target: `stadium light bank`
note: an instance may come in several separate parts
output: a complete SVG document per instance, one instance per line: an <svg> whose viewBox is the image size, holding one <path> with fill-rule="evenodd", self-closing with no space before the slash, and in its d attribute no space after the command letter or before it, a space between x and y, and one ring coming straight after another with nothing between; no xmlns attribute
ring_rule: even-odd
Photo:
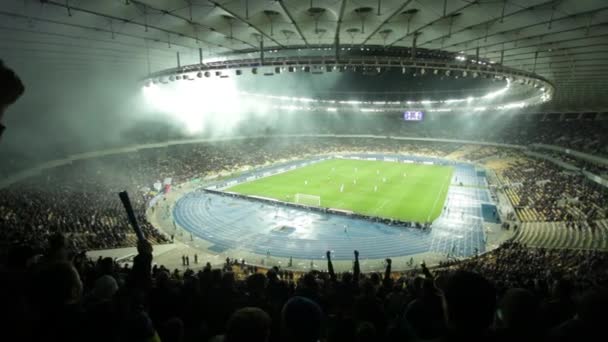
<svg viewBox="0 0 608 342"><path fill-rule="evenodd" d="M260 101L264 101L266 107L293 110L335 112L358 110L364 112L379 112L421 109L432 112L503 110L521 108L548 102L553 98L554 86L547 80L540 76L530 72L507 67L499 63L474 56L467 56L460 53L419 49L403 48L367 47L365 49L337 48L330 46L309 47L293 46L280 49L235 52L228 54L209 58L203 62L202 55L198 63L167 69L152 73L142 80L146 87L161 86L171 83L187 81L206 82L245 75L271 76L283 73L297 73L301 72L316 75L335 72L379 72L388 71L400 73L407 77L406 70L412 72L412 77L422 77L426 75L436 75L444 77L446 81L469 78L483 78L506 83L504 87L480 96L468 96L461 98L450 96L444 99L424 100L406 98L407 94L396 94L398 98L386 99L386 97L364 100L347 100L336 98L307 97L259 93L240 91L238 95Z"/></svg>

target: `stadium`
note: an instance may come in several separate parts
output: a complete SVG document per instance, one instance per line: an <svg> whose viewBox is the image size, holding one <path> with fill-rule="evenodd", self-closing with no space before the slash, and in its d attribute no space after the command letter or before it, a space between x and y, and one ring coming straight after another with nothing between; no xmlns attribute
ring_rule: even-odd
<svg viewBox="0 0 608 342"><path fill-rule="evenodd" d="M581 341L603 336L608 292L608 54L608 8L603 0L334 0L218 0L113 0L9 0L0 4L0 135L0 264L7 335L23 340L326 342L341 341Z"/></svg>

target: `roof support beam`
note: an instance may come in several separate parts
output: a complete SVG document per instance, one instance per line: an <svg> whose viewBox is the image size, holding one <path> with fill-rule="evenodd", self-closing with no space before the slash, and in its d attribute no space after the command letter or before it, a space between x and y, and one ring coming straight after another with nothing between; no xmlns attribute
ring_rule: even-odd
<svg viewBox="0 0 608 342"><path fill-rule="evenodd" d="M341 3L338 18L336 28L334 41L339 42L340 31L344 13L345 11L346 4L346 0L342 0Z"/></svg>
<svg viewBox="0 0 608 342"><path fill-rule="evenodd" d="M579 37L560 40L548 41L544 44L554 44L565 43L574 41L579 42L583 42L588 39L604 38L608 36L608 34L603 34L599 35L585 37L584 39ZM585 44L573 46L559 47L553 48L554 51L566 50L570 49L579 48L583 48L593 46L603 46L607 44L602 43L600 44ZM510 48L509 51L513 51L518 50L530 48L535 48L539 45L537 43L533 43L529 45L522 45L514 48ZM502 48L490 51L486 50L486 55L497 53L501 52ZM520 52L522 53L517 53L506 55L506 57L532 53L530 52ZM504 47L504 43L494 44L497 45L502 44Z"/></svg>
<svg viewBox="0 0 608 342"><path fill-rule="evenodd" d="M363 45L369 40L386 24L396 16L400 14L413 0L407 0L400 6L389 16L373 31L372 32L361 44L362 45Z"/></svg>
<svg viewBox="0 0 608 342"><path fill-rule="evenodd" d="M282 9L291 22L294 27L301 38L304 42L305 46L309 47L309 44L306 38L303 34L300 28L288 9L285 5L283 0L278 1Z"/></svg>
<svg viewBox="0 0 608 342"><path fill-rule="evenodd" d="M217 33L224 36L224 37L233 39L233 38L226 34L218 31L211 27L200 23L192 21L192 3L189 2L189 8L190 18L185 18L174 13L161 9L152 7L146 3L144 3L139 0L130 0L130 2L143 8L144 16L145 16L146 30L147 32L147 14L148 10L152 10L184 21L194 26L197 26L209 31ZM243 44L253 47L256 46L245 41L238 39L234 39ZM198 35L196 37L197 42L199 40Z"/></svg>
<svg viewBox="0 0 608 342"><path fill-rule="evenodd" d="M538 26L542 26L547 25L550 21L546 19L545 21L539 22L529 25L517 27L515 28L489 34L488 37L491 37L520 31ZM581 16L586 16L590 13L594 13L598 11L608 10L608 7L603 7L603 8L591 10L591 11L580 12L574 15L566 15L559 18L553 19L553 22L564 20L571 20ZM444 47L447 48L454 47L460 45L474 42L483 38L484 37L479 37L467 40L452 44ZM571 29L558 32L553 32L542 34L545 35L559 33L571 30ZM581 26L577 26L577 28L587 28L587 24ZM528 39L529 35L522 38L524 39Z"/></svg>
<svg viewBox="0 0 608 342"><path fill-rule="evenodd" d="M410 35L414 32L417 32L438 22L446 18L446 16L448 17L452 16L452 14L458 13L463 10L476 4L475 0L461 7L456 9L450 13L446 13L446 15L440 17L435 20L433 20L417 28L412 32L409 33L401 37L389 44L388 45L388 46L392 46L408 37Z"/></svg>
<svg viewBox="0 0 608 342"><path fill-rule="evenodd" d="M498 20L495 18L491 18L491 19L481 22L475 24L464 28L451 33L451 35L457 34L478 26L487 28ZM499 21L504 18L509 17L520 14L530 12L530 7L526 7L508 14L509 15L503 15ZM419 44L419 46L423 46L423 45L431 43L435 41L440 41L445 38L449 38L448 35L444 35L428 40ZM531 7L533 7L543 6L552 3L556 0L552 0L536 5ZM487 32L483 39L487 39L488 35Z"/></svg>
<svg viewBox="0 0 608 342"><path fill-rule="evenodd" d="M547 44L554 43L554 41L545 41L544 38L549 36L556 35L564 33L572 32L584 29L584 26L577 27L561 31L554 31L546 33L535 35L526 36L519 38L484 45L480 45L480 48L485 49L489 47L494 46L503 45L507 43L512 43L514 44L520 41L531 42L531 45L520 46L508 48L510 50L533 47L538 45L538 42L532 40L537 39L542 40L542 44ZM589 39L607 36L607 34L599 34L599 35L584 37L585 38L579 37L571 39L563 40L561 41L568 41L585 39ZM469 51L474 49L472 46L471 48L461 49L463 51ZM500 50L489 51L485 51L486 54L495 52L499 52ZM606 24L595 24L594 26L600 27Z"/></svg>
<svg viewBox="0 0 608 342"><path fill-rule="evenodd" d="M251 47L255 47L255 45L243 40L233 38L229 35L218 31L212 27L193 21L191 12L192 8L192 3L189 3L190 15L190 19L183 17L169 11L153 7L149 5L138 0L130 0L132 3L143 7L146 25L147 28L147 11L150 10L156 11L165 15L173 17L179 19L188 23L194 26L197 26L209 31L217 33L224 36L224 37L232 39ZM196 38L197 42L199 40L198 35Z"/></svg>
<svg viewBox="0 0 608 342"><path fill-rule="evenodd" d="M215 1L209 0L207 0L215 6L222 9L223 10L232 16L255 30L260 34L276 44L277 45L281 47L283 47L283 45L281 44L275 39L270 36L264 32L258 27L250 23L249 21L242 17L238 14L228 9L223 5Z"/></svg>
<svg viewBox="0 0 608 342"><path fill-rule="evenodd" d="M547 62L543 62L542 59L547 59L547 58L551 59L563 57L567 57L594 54L608 54L608 50L583 51L577 52L576 51L572 52L568 51L569 49L564 49L558 54L551 54L548 52L543 52L544 56L539 56L539 64L546 63L554 63L554 61L550 60ZM506 62L511 63L529 60L534 58L532 55L531 57L515 58L511 59L507 59ZM533 54L533 52L529 52L524 54L527 55ZM515 56L514 54L509 56ZM568 52L562 52L566 51Z"/></svg>
<svg viewBox="0 0 608 342"><path fill-rule="evenodd" d="M182 33L147 24L137 22L133 20L101 13L70 5L71 10L74 11L85 13L105 18L111 20L116 20L134 25L140 26L145 28L151 28L169 35L171 34L181 36L195 40L197 40L196 38ZM46 1L45 4L66 8L66 5L53 1ZM209 45L213 45L231 50L235 50L233 49L219 44L203 41ZM110 30L111 33L114 34L114 30ZM99 32L104 30L98 29ZM117 33L123 35L123 33Z"/></svg>
<svg viewBox="0 0 608 342"><path fill-rule="evenodd" d="M335 51L335 55L336 61L340 61L340 35L341 25L346 5L346 0L342 0L341 2L336 28L334 39Z"/></svg>
<svg viewBox="0 0 608 342"><path fill-rule="evenodd" d="M112 34L112 31L107 29L77 24L69 23L43 18L41 18L14 13L0 11L0 15L21 18L28 20L34 20L40 22L50 23L60 25L99 32L103 32ZM84 37L59 34L45 31L32 31L18 30L19 31L40 34L74 38L79 39L85 39ZM158 42L158 40L126 33L116 33L119 35L151 42ZM190 46L178 44L174 44L186 48L191 48ZM101 41L108 43L109 41L95 39L94 41ZM120 41L112 41L113 44L120 44ZM158 28L159 31L166 32L165 30ZM156 48L152 48L161 51L166 51ZM123 45L133 46L130 44L123 44ZM137 23L130 22L133 24L137 25ZM94 39L86 38L88 40L92 40ZM232 49L225 47L224 48L232 50ZM155 26L151 28L157 29ZM11 29L16 31L17 29Z"/></svg>

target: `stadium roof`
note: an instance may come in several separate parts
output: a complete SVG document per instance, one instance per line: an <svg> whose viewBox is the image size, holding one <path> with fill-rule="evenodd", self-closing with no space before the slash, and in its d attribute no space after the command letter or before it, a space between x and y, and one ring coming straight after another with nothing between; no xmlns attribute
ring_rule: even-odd
<svg viewBox="0 0 608 342"><path fill-rule="evenodd" d="M188 0L5 0L0 6L0 55L26 63L32 57L36 62L66 69L86 68L91 64L113 67L138 66L144 75L147 67L153 71L176 66L176 51L181 51L183 59L197 60L199 47L209 56L259 47L262 39L265 47L307 46L340 44L350 46L372 45L381 46L411 46L416 35L418 47L475 55L479 47L479 56L519 69L534 72L553 82L557 88L553 106L587 109L606 108L608 87L608 2L604 0L358 0L220 0L216 1Z"/></svg>

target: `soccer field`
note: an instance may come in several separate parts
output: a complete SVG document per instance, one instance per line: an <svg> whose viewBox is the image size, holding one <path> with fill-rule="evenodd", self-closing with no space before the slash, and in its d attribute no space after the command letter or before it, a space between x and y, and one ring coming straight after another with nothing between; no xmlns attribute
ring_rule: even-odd
<svg viewBox="0 0 608 342"><path fill-rule="evenodd" d="M322 207L341 209L367 215L417 222L431 222L440 215L447 193L453 171L452 167L446 166L398 163L394 162L333 159L234 186L226 190L242 194L262 196L295 203L295 194L302 194L320 196Z"/></svg>

